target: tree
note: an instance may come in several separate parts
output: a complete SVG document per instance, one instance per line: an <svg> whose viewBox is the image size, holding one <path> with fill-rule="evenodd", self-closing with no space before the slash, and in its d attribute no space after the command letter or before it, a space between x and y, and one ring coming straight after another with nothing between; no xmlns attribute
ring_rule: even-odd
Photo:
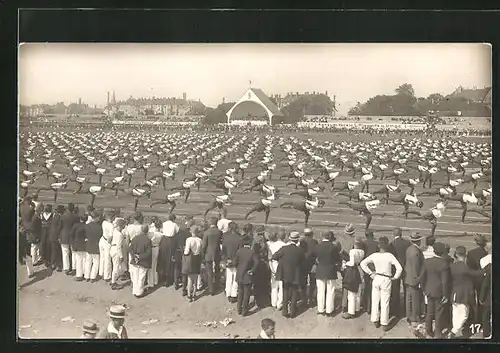
<svg viewBox="0 0 500 353"><path fill-rule="evenodd" d="M401 85L395 90L397 95L402 95L414 97L415 95L415 93L412 85L407 83L405 83Z"/></svg>
<svg viewBox="0 0 500 353"><path fill-rule="evenodd" d="M220 104L217 108L213 109L212 108L208 108L207 114L205 116L201 121L202 124L206 124L210 125L222 123L227 123L227 118L226 113L234 106L235 102L230 102L232 103L224 103Z"/></svg>

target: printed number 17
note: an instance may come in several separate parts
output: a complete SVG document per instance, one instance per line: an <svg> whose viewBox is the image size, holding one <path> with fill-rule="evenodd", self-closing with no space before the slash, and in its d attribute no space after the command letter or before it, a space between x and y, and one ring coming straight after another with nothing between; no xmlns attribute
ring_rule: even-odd
<svg viewBox="0 0 500 353"><path fill-rule="evenodd" d="M481 324L472 324L468 327L470 328L472 334L475 334L480 332L481 328Z"/></svg>

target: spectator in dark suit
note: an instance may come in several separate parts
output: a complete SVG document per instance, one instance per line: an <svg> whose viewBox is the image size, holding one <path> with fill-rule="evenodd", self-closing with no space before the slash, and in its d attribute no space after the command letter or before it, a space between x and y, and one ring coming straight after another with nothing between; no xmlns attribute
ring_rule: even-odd
<svg viewBox="0 0 500 353"><path fill-rule="evenodd" d="M73 203L69 203L66 211L61 217L62 227L60 235L60 240L62 257L63 267L63 271L65 271L66 275L70 275L76 272L76 268L73 268L72 263L72 254L70 246L70 233L73 225L79 222L79 218L74 212L75 207Z"/></svg>
<svg viewBox="0 0 500 353"><path fill-rule="evenodd" d="M306 306L311 307L315 307L317 287L316 286L316 268L314 254L316 247L319 243L313 237L313 231L309 228L304 229L304 236L301 240L301 246L305 252L305 258L303 271L304 277L302 288L302 293L304 294Z"/></svg>
<svg viewBox="0 0 500 353"><path fill-rule="evenodd" d="M364 272L364 289L362 301L362 306L365 311L369 313L371 312L372 282L372 278ZM378 242L374 240L374 234L372 230L368 229L365 233L365 239L363 243L363 249L365 253L365 258L378 251L379 247ZM370 270L375 271L373 264L369 264L368 266Z"/></svg>
<svg viewBox="0 0 500 353"><path fill-rule="evenodd" d="M262 226L258 226L256 230L252 247L253 250L257 255L259 259L259 264L253 276L253 290L256 304L260 310L272 304L271 303L270 291L271 293L270 281L271 275L268 263L268 251L267 240L265 234L265 228Z"/></svg>
<svg viewBox="0 0 500 353"><path fill-rule="evenodd" d="M46 267L50 267L51 261L51 248L49 238L50 232L50 228L54 215L52 211L52 205L46 205L44 211L41 215L42 224L41 241L41 252L42 258Z"/></svg>
<svg viewBox="0 0 500 353"><path fill-rule="evenodd" d="M226 277L225 293L227 298L230 303L234 303L237 301L238 285L236 281L236 267L234 263L234 258L238 249L241 247L241 243L242 239L240 234L238 232L237 224L232 221L228 225L229 229L227 233L223 235L221 254L222 261L225 261L226 273L225 277Z"/></svg>
<svg viewBox="0 0 500 353"><path fill-rule="evenodd" d="M244 237L242 240L242 246L237 251L234 258L234 264L236 267L236 282L238 283L237 304L237 313L243 316L248 315L250 294L251 293L252 277L258 265L259 260L257 255L251 249L252 238L248 237Z"/></svg>
<svg viewBox="0 0 500 353"><path fill-rule="evenodd" d="M424 257L421 249L420 248L422 238L418 232L410 234L410 240L411 244L407 249L405 255L405 260L404 273L405 271L404 285L406 289L406 314L407 320L410 325L415 326L420 322L422 299L422 290L420 285L421 281L421 275L423 271L424 261Z"/></svg>
<svg viewBox="0 0 500 353"><path fill-rule="evenodd" d="M216 291L219 287L220 277L220 262L221 256L220 251L221 251L220 247L222 240L222 232L217 228L218 217L212 217L209 228L204 232L203 237L202 252L204 259L207 273L208 289L210 295L215 295Z"/></svg>
<svg viewBox="0 0 500 353"><path fill-rule="evenodd" d="M51 247L51 260L50 260L52 268L60 272L62 271L62 264L61 249L59 241L62 227L61 217L65 210L65 207L62 205L58 205L56 209L56 213L54 214L52 222L50 228L49 239Z"/></svg>
<svg viewBox="0 0 500 353"><path fill-rule="evenodd" d="M450 269L446 261L441 257L445 252L445 247L443 243L437 242L433 244L434 256L424 260L423 272L421 277L425 294L427 298L427 303L426 322L425 329L428 336L436 338L443 338L443 315L449 302L450 284ZM434 329L432 324L434 319L435 322Z"/></svg>
<svg viewBox="0 0 500 353"><path fill-rule="evenodd" d="M491 282L491 274L492 266L491 261L484 266L485 275L482 280L478 299L482 309L482 315L481 322L483 330L483 338L491 338Z"/></svg>
<svg viewBox="0 0 500 353"><path fill-rule="evenodd" d="M311 257L315 261L316 267L315 275L317 284L317 303L318 307L317 311L318 315L323 315L332 316L334 309L335 285L335 281L337 278L337 273L340 269L341 261L338 247L332 242L331 233L329 232L322 232L322 241L317 244L312 252Z"/></svg>
<svg viewBox="0 0 500 353"><path fill-rule="evenodd" d="M406 259L406 250L412 244L406 239L402 238L402 228L395 228L393 231L394 238L390 245L390 251L396 258L403 268L403 271L401 277L393 281L391 289L392 291L391 295L390 310L391 315L398 317L404 317L404 306L401 305L401 284L404 284L404 279L405 274L404 270ZM405 302L406 293L405 295L404 285L403 286L403 304ZM395 271L393 268L393 272Z"/></svg>
<svg viewBox="0 0 500 353"><path fill-rule="evenodd" d="M450 268L452 284L451 300L452 306L452 328L449 334L448 338L453 338L462 336L462 330L469 316L471 303L475 303L474 280L481 279L483 275L483 271L479 270L472 270L466 266L466 249L462 246L457 246L455 253L456 262L452 264Z"/></svg>
<svg viewBox="0 0 500 353"><path fill-rule="evenodd" d="M302 281L302 271L305 255L302 249L298 246L299 238L299 232L292 232L289 237L289 244L278 250L272 257L273 260L279 261L277 273L279 274L279 278L283 281L283 303L282 310L283 316L292 318L296 316L296 313L299 287ZM290 313L288 309L290 304Z"/></svg>
<svg viewBox="0 0 500 353"><path fill-rule="evenodd" d="M186 216L184 224L179 227L179 230L174 237L175 238L176 250L174 256L174 285L176 290L182 287L182 295L187 297L187 275L182 275L182 260L183 254L185 249L186 239L191 236L190 229L194 223L193 216Z"/></svg>
<svg viewBox="0 0 500 353"><path fill-rule="evenodd" d="M83 281L84 277L85 262L86 254L86 239L85 224L87 220L87 215L80 216L80 221L74 224L71 231L70 236L70 242L73 249L73 254L71 255L75 257L76 266L75 267L76 281Z"/></svg>
<svg viewBox="0 0 500 353"><path fill-rule="evenodd" d="M478 246L468 252L467 256L466 261L467 266L472 270L480 270L480 260L489 253L486 252L487 241L484 235L478 234L475 237L475 242ZM470 319L475 322L480 322L481 314L480 309L475 302L471 308ZM481 280L477 278L474 282L474 289L476 297L477 297L481 284Z"/></svg>

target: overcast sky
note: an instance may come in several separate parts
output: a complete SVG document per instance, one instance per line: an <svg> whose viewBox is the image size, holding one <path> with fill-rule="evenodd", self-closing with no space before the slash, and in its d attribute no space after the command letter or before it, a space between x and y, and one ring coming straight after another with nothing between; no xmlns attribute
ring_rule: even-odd
<svg viewBox="0 0 500 353"><path fill-rule="evenodd" d="M310 91L328 92L330 96L336 94L340 113L345 112L358 101L362 102L376 94L393 94L395 88L405 82L412 84L417 96L427 96L431 93L449 94L459 85L466 87L482 87L491 85L491 51L489 45L477 44L89 44L37 44L23 44L19 51L19 79L20 103L26 105L44 103L53 104L59 101L67 103L77 102L80 97L87 104L102 106L106 103L106 92L115 90L117 100L126 99L130 96L139 97L161 96L170 97L182 97L182 93L186 91L188 99L199 99L208 106L217 106L225 96L226 102L238 100L248 87L251 79L253 87L260 88L268 95Z"/></svg>

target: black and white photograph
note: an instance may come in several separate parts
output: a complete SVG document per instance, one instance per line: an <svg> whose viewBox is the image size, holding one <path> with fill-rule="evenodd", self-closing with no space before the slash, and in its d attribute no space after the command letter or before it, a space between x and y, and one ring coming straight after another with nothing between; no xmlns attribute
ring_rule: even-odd
<svg viewBox="0 0 500 353"><path fill-rule="evenodd" d="M18 186L17 331L20 339L124 340L129 339L207 339L252 340L275 339L330 339L487 340L491 338L492 188L492 46L482 43L26 43L18 47Z"/></svg>

